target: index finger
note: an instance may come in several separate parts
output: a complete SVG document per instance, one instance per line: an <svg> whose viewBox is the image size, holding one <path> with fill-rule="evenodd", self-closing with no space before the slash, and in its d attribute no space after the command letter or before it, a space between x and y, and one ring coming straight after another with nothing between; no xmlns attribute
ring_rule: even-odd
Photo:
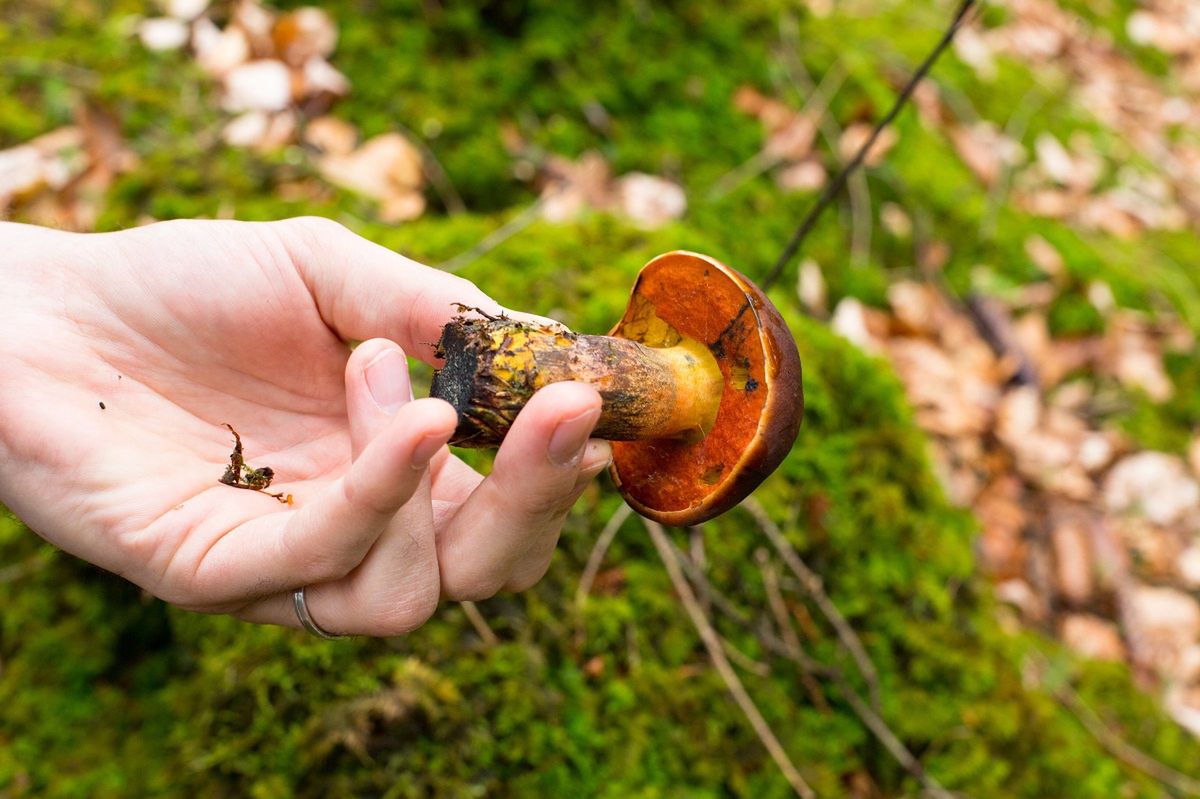
<svg viewBox="0 0 1200 799"><path fill-rule="evenodd" d="M399 344L405 351L428 363L435 363L434 350L444 325L460 312L459 306L475 307L489 314L505 313L518 318L538 318L508 311L469 281L419 263L358 236L336 222L320 217L304 217L277 222L283 243L315 301L321 317L334 333L346 341L385 337Z"/></svg>

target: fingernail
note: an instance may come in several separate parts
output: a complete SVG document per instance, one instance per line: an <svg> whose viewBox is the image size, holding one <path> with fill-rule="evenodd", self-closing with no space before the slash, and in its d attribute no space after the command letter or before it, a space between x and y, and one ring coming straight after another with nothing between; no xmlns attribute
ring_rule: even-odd
<svg viewBox="0 0 1200 799"><path fill-rule="evenodd" d="M610 465L612 461L612 448L608 441L592 440L587 443L579 468L580 474L588 479L598 474Z"/></svg>
<svg viewBox="0 0 1200 799"><path fill-rule="evenodd" d="M428 467L432 459L445 443L445 436L435 435L427 435L414 447L411 459L412 469L422 471Z"/></svg>
<svg viewBox="0 0 1200 799"><path fill-rule="evenodd" d="M403 354L399 349L389 348L375 357L365 368L365 378L370 395L380 409L388 415L394 415L402 405L411 400L411 388L408 376L407 363Z"/></svg>
<svg viewBox="0 0 1200 799"><path fill-rule="evenodd" d="M600 408L592 408L572 418L560 422L551 437L548 449L548 457L557 466L572 466L582 458L589 436L597 421L600 413Z"/></svg>

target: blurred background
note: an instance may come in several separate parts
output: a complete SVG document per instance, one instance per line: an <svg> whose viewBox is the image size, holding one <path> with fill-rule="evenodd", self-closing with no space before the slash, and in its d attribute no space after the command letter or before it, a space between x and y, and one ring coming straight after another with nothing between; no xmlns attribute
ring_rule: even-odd
<svg viewBox="0 0 1200 799"><path fill-rule="evenodd" d="M291 631L184 613L51 548L0 511L0 798L124 796L815 796L1134 797L1200 795L1200 246L1200 11L1188 0L997 0L981 4L770 290L799 340L809 409L796 449L748 507L657 541L603 481L574 508L549 576L531 593L442 608L428 626L404 638L328 643ZM581 332L605 332L619 316L636 270L656 253L681 247L711 253L756 280L766 277L802 216L860 146L955 15L957 4L908 0L623 0L616 2L342 0L309 7L282 1L0 0L0 218L89 232L181 217L264 219L318 213L411 257L465 275L508 306L555 316ZM720 640L716 653L702 645L696 619Z"/></svg>

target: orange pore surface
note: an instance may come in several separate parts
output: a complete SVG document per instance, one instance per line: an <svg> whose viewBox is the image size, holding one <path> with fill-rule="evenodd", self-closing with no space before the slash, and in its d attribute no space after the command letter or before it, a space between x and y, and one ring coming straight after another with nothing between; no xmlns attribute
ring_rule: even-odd
<svg viewBox="0 0 1200 799"><path fill-rule="evenodd" d="M758 320L759 298L743 289L745 279L719 262L697 254L676 252L654 258L641 272L632 295L646 299L658 316L682 335L703 342L716 359L723 375L724 387L715 423L709 434L696 442L668 439L613 442L614 462L624 494L656 511L680 511L696 507L727 486L743 465L742 460L759 434L760 420L775 374L773 343L764 339ZM620 336L634 311L634 301L612 334Z"/></svg>

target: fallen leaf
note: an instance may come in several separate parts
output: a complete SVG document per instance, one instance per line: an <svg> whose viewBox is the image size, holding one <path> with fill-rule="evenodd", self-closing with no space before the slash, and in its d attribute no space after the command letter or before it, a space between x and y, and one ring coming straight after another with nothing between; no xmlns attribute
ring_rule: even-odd
<svg viewBox="0 0 1200 799"><path fill-rule="evenodd" d="M1059 625L1059 636L1067 646L1082 656L1094 659L1119 662L1125 659L1126 651L1116 624L1100 617L1091 614L1069 613L1064 616Z"/></svg>
<svg viewBox="0 0 1200 799"><path fill-rule="evenodd" d="M230 112L257 111L282 111L290 106L292 99L292 76L284 62L272 59L262 59L241 64L230 71L224 78L224 108Z"/></svg>
<svg viewBox="0 0 1200 799"><path fill-rule="evenodd" d="M1134 454L1124 458L1111 469L1104 483L1104 496L1106 505L1112 512L1137 514L1157 524L1168 525L1183 520L1187 514L1195 514L1200 506L1200 484L1188 475L1180 458L1165 453L1148 451Z"/></svg>
<svg viewBox="0 0 1200 799"><path fill-rule="evenodd" d="M842 159L847 162L854 157L870 138L874 126L865 122L856 122L846 128L839 139L838 150ZM894 127L889 126L883 129L864 157L864 165L868 167L878 166L897 142L899 135Z"/></svg>
<svg viewBox="0 0 1200 799"><path fill-rule="evenodd" d="M305 127L303 135L305 142L324 153L342 155L350 153L356 145L358 134L353 125L335 117L325 115L309 121Z"/></svg>
<svg viewBox="0 0 1200 799"><path fill-rule="evenodd" d="M277 56L290 65L298 67L313 59L325 60L334 52L337 41L337 27L328 13L318 7L302 7L279 17L272 29L271 34Z"/></svg>
<svg viewBox="0 0 1200 799"><path fill-rule="evenodd" d="M153 51L169 51L181 48L189 41L189 33L187 25L178 19L166 17L144 19L138 24L137 33L144 47Z"/></svg>
<svg viewBox="0 0 1200 799"><path fill-rule="evenodd" d="M656 228L681 217L687 209L687 200L683 189L678 184L660 177L633 171L616 180L615 192L620 210L629 219L639 226L645 228Z"/></svg>

